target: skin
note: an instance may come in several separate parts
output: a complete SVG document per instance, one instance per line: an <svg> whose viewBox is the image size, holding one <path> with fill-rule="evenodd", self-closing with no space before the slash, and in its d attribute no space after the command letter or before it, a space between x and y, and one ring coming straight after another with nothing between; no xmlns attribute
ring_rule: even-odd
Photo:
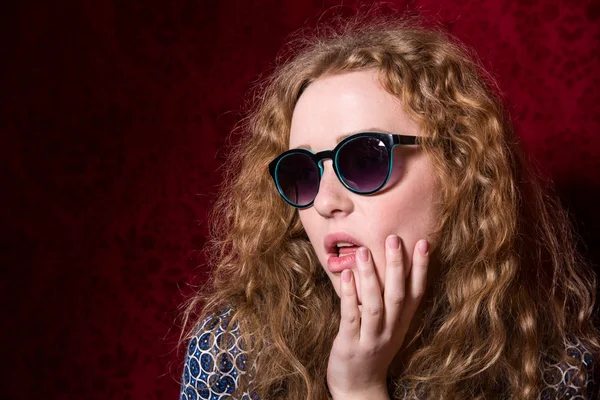
<svg viewBox="0 0 600 400"><path fill-rule="evenodd" d="M434 244L429 232L433 230L435 181L431 164L424 153L415 146L397 146L394 151L394 167L390 179L382 190L372 195L366 196L353 193L346 189L335 175L330 160L324 161L324 171L317 196L312 207L299 210L300 219L320 261L341 300L341 315L340 328L330 354L327 378L329 388L334 399L387 399L386 375L405 338L425 291L429 261L429 247ZM399 100L384 90L378 80L376 71L368 70L319 78L308 86L300 98L293 112L289 148L304 147L316 152L334 148L343 136L363 131L375 131L421 136L417 125L403 111ZM324 240L327 234L344 231L357 239L365 246L358 251L356 265L340 273L328 271ZM426 245L423 252L419 250L419 242Z"/></svg>

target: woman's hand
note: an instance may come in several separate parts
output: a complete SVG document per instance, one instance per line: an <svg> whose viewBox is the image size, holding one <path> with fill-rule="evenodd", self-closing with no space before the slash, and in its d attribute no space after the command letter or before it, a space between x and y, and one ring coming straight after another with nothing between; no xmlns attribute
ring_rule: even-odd
<svg viewBox="0 0 600 400"><path fill-rule="evenodd" d="M410 323L425 290L429 254L426 240L420 240L413 251L412 270L410 264L403 260L399 237L392 235L386 239L386 261L385 280L383 297L370 253L364 246L357 251L357 267L360 278L362 305L362 313L359 309L357 292L353 275L351 270L343 270L341 278L341 317L340 326L330 354L327 373L327 383L333 399L388 399L386 377L388 368L403 342ZM410 271L410 275L405 284L405 277Z"/></svg>

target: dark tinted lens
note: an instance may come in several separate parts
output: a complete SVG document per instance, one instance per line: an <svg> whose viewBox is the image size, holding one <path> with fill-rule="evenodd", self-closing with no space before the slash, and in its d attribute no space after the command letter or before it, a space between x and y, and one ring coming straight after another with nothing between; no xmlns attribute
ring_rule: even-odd
<svg viewBox="0 0 600 400"><path fill-rule="evenodd" d="M369 137L359 137L347 143L339 150L337 158L337 165L339 173L346 184L355 190L364 193L374 191L383 184L387 177L389 168L389 153L384 143L380 139Z"/></svg>
<svg viewBox="0 0 600 400"><path fill-rule="evenodd" d="M308 155L300 153L291 154L281 159L277 167L276 174L277 182L284 197L290 202L296 205L302 206L311 203L316 196L319 185L319 170L317 166Z"/></svg>

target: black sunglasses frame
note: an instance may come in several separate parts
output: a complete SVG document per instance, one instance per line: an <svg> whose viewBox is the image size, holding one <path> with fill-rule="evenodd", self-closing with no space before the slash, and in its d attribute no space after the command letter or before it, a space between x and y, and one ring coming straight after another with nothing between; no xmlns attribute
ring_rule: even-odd
<svg viewBox="0 0 600 400"><path fill-rule="evenodd" d="M337 177L344 186L349 190L354 193L365 195L373 194L383 188L389 179L392 171L393 157L393 147L400 145L415 145L417 136L413 136L380 132L361 132L345 138L336 145L334 149L314 153L310 150L301 148L288 150L277 157L269 163L269 170L278 191L281 196L287 203L296 208L307 208L313 205L314 199L310 202L304 205L300 204L296 204L288 200L281 188L277 176L277 170L280 163L283 159L291 155L298 154L308 155L317 166L319 171L318 182L319 187L323 171L323 162L329 158L333 161L332 166ZM374 138L380 140L386 148L388 153L388 170L387 175L383 183L373 190L365 192L357 190L349 186L341 175L338 169L337 157L340 150L347 144L355 140L363 137Z"/></svg>

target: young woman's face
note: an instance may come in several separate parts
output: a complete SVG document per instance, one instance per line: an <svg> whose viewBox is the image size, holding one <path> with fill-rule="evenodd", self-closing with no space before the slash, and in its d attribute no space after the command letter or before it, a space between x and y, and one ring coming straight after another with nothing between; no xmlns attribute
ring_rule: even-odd
<svg viewBox="0 0 600 400"><path fill-rule="evenodd" d="M324 162L324 171L313 206L299 210L300 219L322 265L339 295L341 268L353 269L360 303L361 295L360 283L354 259L342 260L326 249L326 241L332 238L343 241L348 240L366 247L371 251L381 287L385 276L385 240L391 233L400 236L406 268L411 265L413 250L418 240L425 238L433 245L430 233L433 227L435 181L432 168L426 155L415 145L401 145L394 148L393 173L384 188L372 195L358 195L345 188L334 173L331 159ZM399 100L384 90L379 83L376 71L370 70L323 77L310 84L301 96L295 108L292 119L289 148L307 147L314 152L333 149L343 136L364 131L374 131L417 136L421 135L417 126L403 111ZM344 253L355 251L355 247L343 250Z"/></svg>

